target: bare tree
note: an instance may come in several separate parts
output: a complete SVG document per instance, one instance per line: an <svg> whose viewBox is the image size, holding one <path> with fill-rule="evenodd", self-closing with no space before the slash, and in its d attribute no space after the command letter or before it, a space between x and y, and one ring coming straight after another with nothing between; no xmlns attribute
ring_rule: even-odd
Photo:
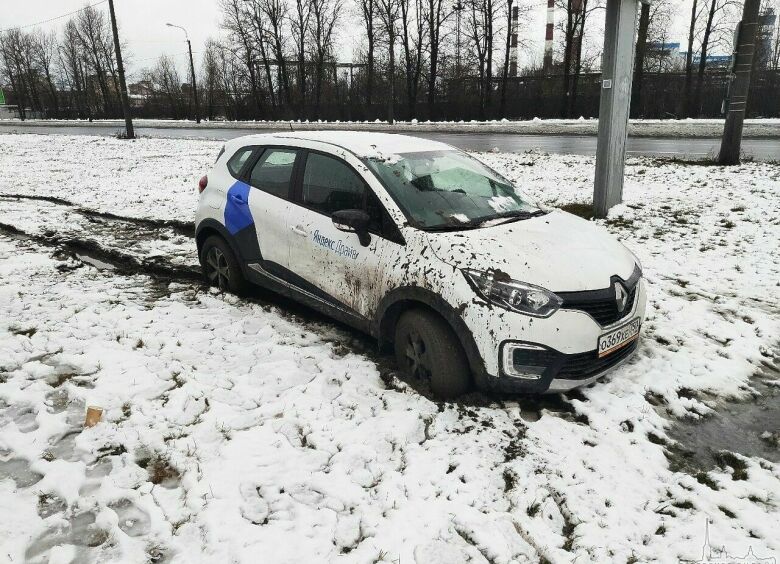
<svg viewBox="0 0 780 564"><path fill-rule="evenodd" d="M162 55L157 61L155 66L147 75L148 79L152 84L155 95L163 98L167 102L170 115L175 119L180 118L183 114L183 96L181 88L182 81L175 64L171 58L166 55Z"/></svg>
<svg viewBox="0 0 780 564"><path fill-rule="evenodd" d="M709 0L709 4L700 44L696 86L693 107L694 116L701 115L702 89L707 62L708 53L712 47L721 44L730 37L732 26L727 21L729 8L733 6L733 0Z"/></svg>
<svg viewBox="0 0 780 564"><path fill-rule="evenodd" d="M252 6L243 0L220 0L220 4L223 15L222 27L229 33L231 39L238 48L245 71L249 79L249 85L253 101L256 116L262 112L262 103L258 80L255 53L255 42L252 32L253 19Z"/></svg>
<svg viewBox="0 0 780 564"><path fill-rule="evenodd" d="M780 22L776 22L775 27L775 34L771 41L771 46L770 65L773 70L780 70ZM776 2L778 10L774 10L775 13L780 12L780 2Z"/></svg>
<svg viewBox="0 0 780 564"><path fill-rule="evenodd" d="M317 117L320 117L320 108L326 61L333 58L334 33L339 13L343 7L343 0L310 0L311 12L311 24L310 29L311 41L313 49L315 69L315 110ZM334 73L334 82L338 79Z"/></svg>
<svg viewBox="0 0 780 564"><path fill-rule="evenodd" d="M59 55L60 65L63 70L65 78L69 86L71 103L75 106L79 119L90 114L85 95L85 78L82 69L82 63L84 56L82 52L75 21L71 20L65 24L63 35L59 47Z"/></svg>
<svg viewBox="0 0 780 564"><path fill-rule="evenodd" d="M373 95L375 68L375 64L374 57L378 31L376 23L377 11L377 4L378 0L359 0L360 13L366 29L367 48L366 59L366 104L370 110L373 100Z"/></svg>
<svg viewBox="0 0 780 564"><path fill-rule="evenodd" d="M407 111L409 119L414 118L416 113L416 105L423 64L423 49L426 33L425 21L426 17L423 11L422 0L400 0L402 37L404 56L407 97Z"/></svg>
<svg viewBox="0 0 780 564"><path fill-rule="evenodd" d="M19 29L12 29L0 35L0 55L3 65L3 72L7 76L16 97L21 119L26 119L25 108L29 101L29 77L25 71L24 56L26 37Z"/></svg>
<svg viewBox="0 0 780 564"><path fill-rule="evenodd" d="M307 101L307 74L306 70L307 48L307 40L310 23L311 13L311 3L307 0L295 0L295 9L291 19L291 29L295 45L295 49L298 71L298 81L300 108L300 113L302 116L306 115Z"/></svg>
<svg viewBox="0 0 780 564"><path fill-rule="evenodd" d="M505 20L506 26L505 35L504 58L502 68L502 74L500 110L500 116L505 118L507 97L507 88L510 66L510 54L514 41L518 42L514 46L517 49L528 44L520 38L513 38L513 28L512 24L513 14L513 10L517 9L518 15L518 36L520 23L526 21L527 17L534 7L531 5L518 3L518 0L506 0L505 7Z"/></svg>
<svg viewBox="0 0 780 564"><path fill-rule="evenodd" d="M272 107L276 106L276 100L269 56L273 44L272 35L269 30L269 24L262 4L257 0L249 0L251 19L251 34L255 49L262 63L266 79L266 87L270 101ZM253 69L255 79L259 83L261 78L257 74L258 70ZM259 113L263 104L259 102L255 104ZM259 84L256 88L257 95L261 97Z"/></svg>
<svg viewBox="0 0 780 564"><path fill-rule="evenodd" d="M437 87L436 82L439 75L439 64L441 56L442 38L442 33L443 27L452 13L448 3L444 0L427 0L427 7L425 11L425 15L427 19L427 32L429 40L429 58L428 89L427 98L429 119L434 119L435 115L435 98Z"/></svg>
<svg viewBox="0 0 780 564"><path fill-rule="evenodd" d="M77 15L75 20L77 33L85 56L85 61L92 67L88 69L96 81L101 96L103 115L112 115L116 108L115 99L108 82L109 71L106 53L113 52L113 48L107 50L106 45L113 42L105 15L94 7L87 6ZM90 88L90 77L86 77L87 88ZM118 93L118 89L114 89L114 93Z"/></svg>
<svg viewBox="0 0 780 564"><path fill-rule="evenodd" d="M494 30L494 22L496 18L496 2L492 0L469 0L466 5L467 13L467 34L474 50L476 57L477 67L479 78L480 108L480 118L485 119L487 110L491 104L491 99L493 76Z"/></svg>
<svg viewBox="0 0 780 564"><path fill-rule="evenodd" d="M558 7L564 10L567 19L562 23L564 43L563 74L563 95L561 107L561 114L565 117L570 117L574 112L576 108L579 80L583 66L583 45L585 38L586 23L593 12L602 7L601 0L558 0Z"/></svg>
<svg viewBox="0 0 780 564"><path fill-rule="evenodd" d="M220 80L219 75L220 51L223 47L214 38L208 38L205 43L201 66L200 81L205 109L205 114L208 120L214 120L217 108L220 103Z"/></svg>
<svg viewBox="0 0 780 564"><path fill-rule="evenodd" d="M261 0L261 8L267 18L269 29L271 44L271 50L274 56L276 63L278 81L281 85L285 105L289 108L292 104L290 82L285 61L285 45L286 39L284 26L289 14L289 9L285 0ZM270 68L266 66L270 82Z"/></svg>
<svg viewBox="0 0 780 564"><path fill-rule="evenodd" d="M398 27L401 16L401 0L377 0L377 13L387 40L388 52L388 121L390 124L394 123L395 87L395 47L399 31Z"/></svg>
<svg viewBox="0 0 780 564"><path fill-rule="evenodd" d="M46 83L50 103L46 108L53 111L54 116L59 116L59 97L54 77L56 57L58 50L57 36L54 32L46 33L41 30L37 30L30 35L30 46L32 50L32 56L38 71Z"/></svg>

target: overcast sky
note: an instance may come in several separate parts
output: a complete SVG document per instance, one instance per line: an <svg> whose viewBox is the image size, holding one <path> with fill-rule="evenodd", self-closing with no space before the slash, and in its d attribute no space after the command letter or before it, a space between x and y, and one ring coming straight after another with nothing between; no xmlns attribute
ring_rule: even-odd
<svg viewBox="0 0 780 564"><path fill-rule="evenodd" d="M184 34L179 30L166 27L166 21L187 28L193 44L197 67L205 39L210 36L218 36L221 32L219 27L220 13L217 0L114 0L120 27L120 34L129 47L127 68L132 80L139 79L138 73L142 68L152 66L156 58L163 53L173 56L182 73L188 70ZM0 29L15 26L23 26L77 10L85 5L85 0L1 0L0 17ZM533 11L520 33L531 39L529 58L541 61L547 2L535 2ZM360 43L362 34L349 34L354 27L348 24L356 17L348 1L348 12L344 14L340 31L341 43L339 47L340 59L347 58ZM686 8L687 0L679 0L672 40L682 41L685 34ZM46 29L56 29L59 33L67 18L40 26ZM109 12L105 2L97 8Z"/></svg>
<svg viewBox="0 0 780 564"><path fill-rule="evenodd" d="M207 37L219 34L220 15L217 0L114 0L122 40L129 45L128 72L132 74L144 67L152 65L157 57L163 53L172 54L182 70L186 69L187 59L185 55L187 49L183 32L166 26L166 21L187 28L195 52L200 52ZM25 25L61 15L81 8L87 3L93 3L97 1L73 0L0 0L0 28ZM41 27L60 31L68 18L52 22ZM96 8L108 12L108 4L104 3Z"/></svg>

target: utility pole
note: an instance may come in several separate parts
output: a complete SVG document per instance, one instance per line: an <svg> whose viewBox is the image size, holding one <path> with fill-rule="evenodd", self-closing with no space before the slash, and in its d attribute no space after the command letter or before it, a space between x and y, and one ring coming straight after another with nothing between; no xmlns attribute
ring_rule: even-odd
<svg viewBox="0 0 780 564"><path fill-rule="evenodd" d="M201 120L200 116L195 73L193 55L191 45L188 34L185 28L171 23L167 23L166 26L180 29L185 33L185 37L188 47L190 67L191 81L193 97L195 118L196 118L196 123L200 124Z"/></svg>
<svg viewBox="0 0 780 564"><path fill-rule="evenodd" d="M115 49L120 86L120 93L125 121L126 127L126 138L131 140L135 138L129 101L119 38L113 0L108 0L113 36L114 45Z"/></svg>
<svg viewBox="0 0 780 564"><path fill-rule="evenodd" d="M596 217L605 218L610 208L622 201L623 182L634 56L634 36L636 27L638 0L607 0L605 22L604 50L602 57L602 79L600 101L594 194L594 213Z"/></svg>
<svg viewBox="0 0 780 564"><path fill-rule="evenodd" d="M760 0L745 0L743 11L742 20L739 24L735 52L733 58L731 81L726 107L726 116L723 135L718 160L720 165L739 165L742 134L751 77L751 72L755 50L755 41L759 24L759 14Z"/></svg>
<svg viewBox="0 0 780 564"><path fill-rule="evenodd" d="M192 86L194 102L194 110L196 119L196 123L200 124L201 122L197 89L194 65L193 55L190 41L187 37L187 41L189 53Z"/></svg>

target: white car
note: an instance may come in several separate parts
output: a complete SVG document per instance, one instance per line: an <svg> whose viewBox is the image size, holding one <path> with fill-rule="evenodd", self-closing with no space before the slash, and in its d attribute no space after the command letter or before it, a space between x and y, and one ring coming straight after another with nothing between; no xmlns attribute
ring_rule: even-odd
<svg viewBox="0 0 780 564"><path fill-rule="evenodd" d="M228 141L209 174L201 179L196 225L197 248L206 278L220 288L239 294L255 283L290 297L377 338L381 346L393 346L399 367L409 374L430 380L431 390L441 398L455 397L475 387L503 391L556 392L591 383L630 357L636 348L647 299L640 263L632 253L599 226L562 211L542 209L500 175L472 157L446 144L402 135L335 131L275 133L242 137Z"/></svg>

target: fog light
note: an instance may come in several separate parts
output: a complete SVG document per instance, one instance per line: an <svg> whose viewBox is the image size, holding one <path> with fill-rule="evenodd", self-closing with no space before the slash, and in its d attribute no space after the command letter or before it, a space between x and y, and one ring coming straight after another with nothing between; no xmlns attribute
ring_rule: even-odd
<svg viewBox="0 0 780 564"><path fill-rule="evenodd" d="M504 372L507 376L529 380L539 380L546 369L548 364L549 351L544 347L527 343L506 343L503 348L503 366ZM516 362L516 355L518 358L519 362Z"/></svg>

